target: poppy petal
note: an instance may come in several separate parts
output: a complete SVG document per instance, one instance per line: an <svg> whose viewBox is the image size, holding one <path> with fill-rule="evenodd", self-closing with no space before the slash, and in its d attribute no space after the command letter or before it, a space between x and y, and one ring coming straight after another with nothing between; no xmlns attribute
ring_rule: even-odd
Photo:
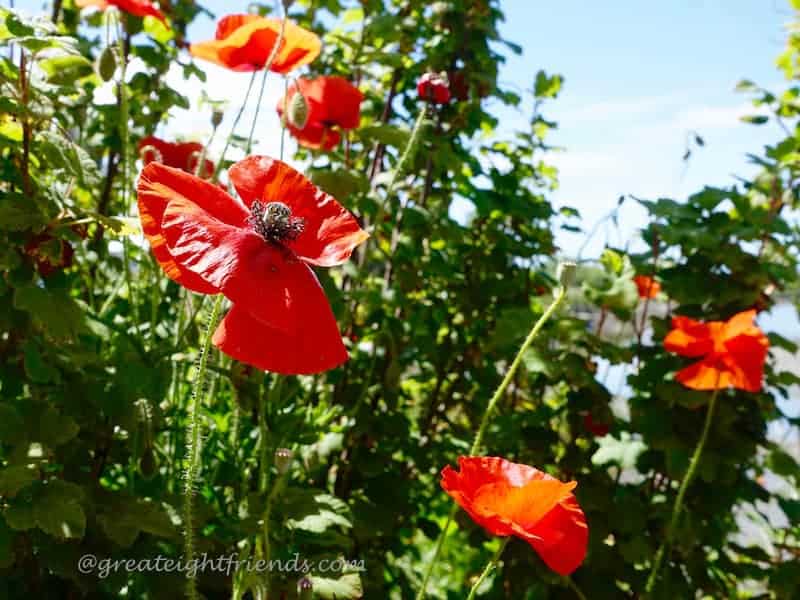
<svg viewBox="0 0 800 600"><path fill-rule="evenodd" d="M193 56L207 60L236 71L253 71L263 68L271 55L273 47L278 41L281 24L279 19L241 15L231 15L222 19L218 25L216 40L191 44L190 51ZM287 20L285 26L283 40L270 70L283 74L311 62L318 56L321 49L321 40L313 33Z"/></svg>
<svg viewBox="0 0 800 600"><path fill-rule="evenodd" d="M218 187L177 169L171 168L159 163L154 162L147 165L142 172L137 189L139 214L144 234L150 243L156 259L169 277L190 290L205 294L219 293L219 287L210 284L195 273L179 264L170 253L162 228L162 221L168 202L174 198L190 197L215 215L234 223L243 223L248 214L244 207Z"/></svg>
<svg viewBox="0 0 800 600"><path fill-rule="evenodd" d="M302 234L295 240L286 244L303 260L313 265L329 267L341 264L351 256L353 249L368 238L369 234L362 230L354 216L331 196L316 187L300 173L282 161L263 156L251 156L233 165L229 171L229 177L244 203L249 206L256 200L267 202L280 201L290 207L293 216L304 219L305 227Z"/></svg>
<svg viewBox="0 0 800 600"><path fill-rule="evenodd" d="M346 362L348 356L331 310L320 287L317 298L301 298L303 307L292 306L291 310L298 312L299 328L290 334L264 324L251 316L247 311L235 304L220 324L211 340L221 351L239 361L267 371L285 374L313 374L332 369Z"/></svg>
<svg viewBox="0 0 800 600"><path fill-rule="evenodd" d="M769 346L769 340L759 329L755 335L740 335L724 343L728 352L730 359L738 368L738 375L735 387L748 391L757 392L761 390L764 373L764 368Z"/></svg>
<svg viewBox="0 0 800 600"><path fill-rule="evenodd" d="M736 379L733 372L721 365L718 360L705 359L700 361L682 369L676 373L675 379L687 387L692 389L706 391L726 388L732 385Z"/></svg>
<svg viewBox="0 0 800 600"><path fill-rule="evenodd" d="M687 357L694 357L706 355L713 350L714 344L712 337L712 328L707 324L682 316L672 318L672 324L673 328L664 339L665 350Z"/></svg>
<svg viewBox="0 0 800 600"><path fill-rule="evenodd" d="M548 567L557 573L566 576L575 571L582 563L586 556L588 544L588 526L583 512L574 496L569 497L558 504L534 526L530 532L534 536L527 540L536 551Z"/></svg>
<svg viewBox="0 0 800 600"><path fill-rule="evenodd" d="M252 229L232 226L220 221L185 198L177 198L170 201L164 213L162 227L170 253L181 266L199 275L210 284L216 287L235 304L244 309L253 317L265 324L290 334L303 329L304 310L314 311L320 302L328 304L316 278L306 265L285 249L267 242Z"/></svg>

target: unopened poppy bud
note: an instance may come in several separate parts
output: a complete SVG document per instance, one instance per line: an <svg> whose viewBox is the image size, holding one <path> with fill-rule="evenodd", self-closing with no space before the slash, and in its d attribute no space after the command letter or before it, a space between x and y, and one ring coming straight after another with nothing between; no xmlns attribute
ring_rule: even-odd
<svg viewBox="0 0 800 600"><path fill-rule="evenodd" d="M213 127L216 129L221 124L224 117L224 112L218 109L214 109L212 112L211 122Z"/></svg>
<svg viewBox="0 0 800 600"><path fill-rule="evenodd" d="M567 288L573 285L576 277L577 267L576 263L572 262L563 262L558 265L556 276L562 287Z"/></svg>
<svg viewBox="0 0 800 600"><path fill-rule="evenodd" d="M299 600L312 600L313 596L313 583L309 578L305 577L298 582L298 596Z"/></svg>
<svg viewBox="0 0 800 600"><path fill-rule="evenodd" d="M303 131L307 123L309 114L309 107L306 98L298 90L289 100L286 110L289 123L294 127Z"/></svg>
<svg viewBox="0 0 800 600"><path fill-rule="evenodd" d="M112 79L116 70L116 60L113 49L109 46L104 49L96 61L96 71L103 81L107 82Z"/></svg>
<svg viewBox="0 0 800 600"><path fill-rule="evenodd" d="M275 451L274 460L275 458L275 465L280 475L285 474L291 466L293 459L293 454L292 450L285 448L280 448Z"/></svg>

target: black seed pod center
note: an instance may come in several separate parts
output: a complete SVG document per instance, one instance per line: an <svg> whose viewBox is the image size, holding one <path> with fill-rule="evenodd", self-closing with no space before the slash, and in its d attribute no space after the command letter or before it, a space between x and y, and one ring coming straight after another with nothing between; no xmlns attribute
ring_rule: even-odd
<svg viewBox="0 0 800 600"><path fill-rule="evenodd" d="M268 242L279 243L296 240L304 231L305 219L292 216L291 209L285 204L281 202L273 202L263 203L259 201L254 201L251 206L251 215L249 221L255 230Z"/></svg>

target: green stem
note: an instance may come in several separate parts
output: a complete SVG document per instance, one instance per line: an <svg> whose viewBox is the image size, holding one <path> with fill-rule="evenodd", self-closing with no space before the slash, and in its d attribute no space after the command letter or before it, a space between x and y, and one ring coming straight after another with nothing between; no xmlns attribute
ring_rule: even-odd
<svg viewBox="0 0 800 600"><path fill-rule="evenodd" d="M504 378L491 399L487 407L470 451L470 456L477 455L483 440L486 429L498 402L504 395L522 363L525 354L532 344L545 324L552 316L566 297L567 287L561 286L558 291L554 301L542 315L531 330L508 370Z"/></svg>
<svg viewBox="0 0 800 600"><path fill-rule="evenodd" d="M483 582L496 567L502 554L511 538L510 536L504 538L500 546L478 579L473 586L466 600L472 600L475 598L478 589Z"/></svg>
<svg viewBox="0 0 800 600"><path fill-rule="evenodd" d="M570 577L566 576L568 577L564 577L568 587L572 590L579 599L580 600L587 600L587 598Z"/></svg>
<svg viewBox="0 0 800 600"><path fill-rule="evenodd" d="M252 149L252 143L256 127L266 85L267 78L281 45L282 45L285 31L286 17L284 7L284 12L277 40L273 46L271 52L265 65L254 116L246 148L246 154L249 155ZM284 6L282 1L280 6Z"/></svg>
<svg viewBox="0 0 800 600"><path fill-rule="evenodd" d="M194 486L199 471L201 430L200 415L200 407L202 402L209 350L212 336L220 314L224 298L221 293L216 299L209 318L198 361L195 380L189 407L189 423L187 433L187 465L185 474L184 493L184 525L185 529L184 560L187 565L194 560L195 555L194 540L194 518L193 514ZM191 600L199 600L195 576L187 576L187 597Z"/></svg>
<svg viewBox="0 0 800 600"><path fill-rule="evenodd" d="M226 142L216 167L211 181L216 182L222 169L226 155L237 128L245 109L257 75L257 71L254 71L250 79L243 102L234 121L231 131L226 140Z"/></svg>
<svg viewBox="0 0 800 600"><path fill-rule="evenodd" d="M645 597L649 596L654 590L663 560L670 548L681 513L686 493L695 475L712 425L719 389L715 389L709 402L704 426L701 437L694 451L686 474L679 489L665 538L656 555L645 589Z"/></svg>
<svg viewBox="0 0 800 600"><path fill-rule="evenodd" d="M470 450L470 456L475 456L479 451L486 429L498 402L508 388L521 364L525 353L536 338L543 327L556 311L566 297L567 287L561 286L553 302L534 325L510 366L504 378L492 397L484 414L475 438ZM428 565L419 591L416 600L423 600L426 593L427 585L439 556L450 525L457 511L457 506L454 506L446 523L437 540L433 556Z"/></svg>
<svg viewBox="0 0 800 600"><path fill-rule="evenodd" d="M386 195L383 201L379 202L379 208L375 223L376 228L380 226L388 204L393 194L404 168L405 164L411 156L413 150L417 144L427 112L428 105L425 104L418 117L415 123L410 136L409 141L394 169L386 191Z"/></svg>

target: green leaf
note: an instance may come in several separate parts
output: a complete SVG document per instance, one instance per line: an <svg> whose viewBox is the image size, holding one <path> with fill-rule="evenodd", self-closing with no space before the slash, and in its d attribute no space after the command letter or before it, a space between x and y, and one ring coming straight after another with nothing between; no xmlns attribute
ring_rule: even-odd
<svg viewBox="0 0 800 600"><path fill-rule="evenodd" d="M93 73L93 65L88 59L80 55L66 55L40 60L39 65L46 74L48 83L61 86L72 85L77 81Z"/></svg>
<svg viewBox="0 0 800 600"><path fill-rule="evenodd" d="M14 305L17 309L28 312L33 320L56 339L72 339L85 329L84 315L76 302L63 290L53 291L33 285L16 288L14 296ZM57 306L59 310L52 310Z"/></svg>
<svg viewBox="0 0 800 600"><path fill-rule="evenodd" d="M368 192L369 187L369 182L363 174L342 169L335 170L329 170L316 170L312 172L311 177L313 183L340 201L345 201L351 194Z"/></svg>
<svg viewBox="0 0 800 600"><path fill-rule="evenodd" d="M52 131L42 131L35 138L37 152L41 153L52 169L59 169L65 171L67 175L76 177L83 186L91 186L99 184L101 176L96 164L85 150L65 137Z"/></svg>
<svg viewBox="0 0 800 600"><path fill-rule="evenodd" d="M356 130L356 133L361 140L365 142L377 142L387 146L398 148L406 148L410 137L410 130L393 125L387 124L376 125L366 126Z"/></svg>
<svg viewBox="0 0 800 600"><path fill-rule="evenodd" d="M53 479L47 483L39 486L29 502L16 503L8 508L5 515L10 528L17 530L27 530L38 527L50 536L60 539L80 539L84 535L86 523L86 517L82 507L83 491L79 486L59 479Z"/></svg>
<svg viewBox="0 0 800 600"><path fill-rule="evenodd" d="M40 417L39 426L39 438L42 443L52 448L63 444L74 438L78 433L80 429L76 422L69 416L61 415L55 407L49 406Z"/></svg>
<svg viewBox="0 0 800 600"><path fill-rule="evenodd" d="M60 382L60 373L53 365L49 364L44 360L35 344L29 341L23 345L24 357L24 365L25 371L31 381L37 383Z"/></svg>
<svg viewBox="0 0 800 600"><path fill-rule="evenodd" d="M23 465L14 465L6 468L0 471L0 495L4 496L13 497L20 491L32 483L39 479L38 472L34 469L29 468Z"/></svg>
<svg viewBox="0 0 800 600"><path fill-rule="evenodd" d="M563 83L563 77L560 75L549 76L543 71L541 70L536 74L534 86L534 95L538 98L555 98L560 91Z"/></svg>
<svg viewBox="0 0 800 600"><path fill-rule="evenodd" d="M110 540L122 547L130 547L142 532L166 539L180 539L180 533L172 522L164 507L158 503L116 493L105 495L100 498L103 513L98 516L98 522Z"/></svg>
<svg viewBox="0 0 800 600"><path fill-rule="evenodd" d="M13 565L15 559L13 547L13 533L3 518L0 516L0 569L5 569Z"/></svg>
<svg viewBox="0 0 800 600"><path fill-rule="evenodd" d="M37 206L31 199L19 194L8 194L0 198L0 230L14 231L18 231L41 228L46 224L47 220L43 214L38 210Z"/></svg>
<svg viewBox="0 0 800 600"><path fill-rule="evenodd" d="M756 125L761 125L766 123L769 121L769 117L762 115L749 115L743 116L740 119L744 122Z"/></svg>
<svg viewBox="0 0 800 600"><path fill-rule="evenodd" d="M23 141L24 132L22 124L17 120L6 118L0 124L0 136L10 141L19 143Z"/></svg>
<svg viewBox="0 0 800 600"><path fill-rule="evenodd" d="M11 444L16 444L26 439L25 421L15 408L6 404L0 404L0 441Z"/></svg>

